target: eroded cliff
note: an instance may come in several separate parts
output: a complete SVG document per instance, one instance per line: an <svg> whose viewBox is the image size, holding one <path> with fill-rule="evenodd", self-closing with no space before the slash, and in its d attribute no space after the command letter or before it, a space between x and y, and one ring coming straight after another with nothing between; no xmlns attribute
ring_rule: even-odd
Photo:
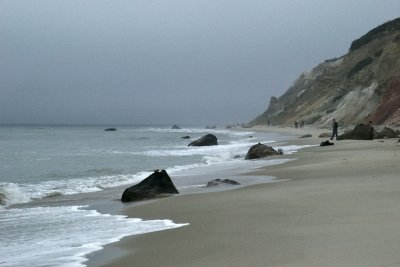
<svg viewBox="0 0 400 267"><path fill-rule="evenodd" d="M363 122L371 121L375 124L400 124L400 17L377 27L358 39L352 42L348 53L342 57L325 61L309 72L304 72L280 98L272 97L268 109L261 115L250 123L254 124L293 125L294 121L320 126L329 125L334 117L344 125L353 125Z"/></svg>

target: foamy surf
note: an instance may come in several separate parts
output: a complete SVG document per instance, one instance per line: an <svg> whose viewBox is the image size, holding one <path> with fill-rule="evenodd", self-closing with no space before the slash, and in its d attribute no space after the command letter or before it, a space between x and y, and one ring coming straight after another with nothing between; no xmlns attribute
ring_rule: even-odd
<svg viewBox="0 0 400 267"><path fill-rule="evenodd" d="M93 210L86 210L84 206L64 206L60 207L42 207L14 209L0 211L0 248L0 266L6 267L17 266L21 267L54 266L74 267L83 266L86 260L85 256L93 252L101 249L104 245L115 242L126 236L170 229L188 225L175 223L170 220L149 220L135 219L120 215L102 214Z"/></svg>
<svg viewBox="0 0 400 267"><path fill-rule="evenodd" d="M34 184L0 183L0 208L8 207L15 204L28 203L35 200L65 195L98 192L108 188L134 184L139 182L151 174L151 169L133 174L90 177L86 177L66 180L46 181ZM202 156L198 163L182 165L177 165L165 168L170 175L183 176L185 175L219 173L223 171L234 170L252 169L267 165L279 164L287 161L284 159L267 159L263 161L251 162L243 160L249 144L238 144L233 144L204 148L197 148L185 150L185 152L169 151L153 153L154 157L185 155L197 155ZM309 146L279 146L274 148L283 150L284 154L291 154L296 152L300 149Z"/></svg>

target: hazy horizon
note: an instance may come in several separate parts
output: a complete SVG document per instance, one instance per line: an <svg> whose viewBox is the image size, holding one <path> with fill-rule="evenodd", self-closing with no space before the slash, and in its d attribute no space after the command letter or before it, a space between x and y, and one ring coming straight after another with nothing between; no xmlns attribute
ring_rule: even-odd
<svg viewBox="0 0 400 267"><path fill-rule="evenodd" d="M185 1L181 0L157 1L116 0L111 2L100 1L23 0L19 1L5 0L0 2L0 98L0 124L117 125L189 125L223 125L247 122L264 112L271 96L281 96L301 73L310 70L324 60L344 55L352 42L373 28L399 16L400 4L398 0L375 1L371 0L343 1L290 0L260 1L215 0Z"/></svg>

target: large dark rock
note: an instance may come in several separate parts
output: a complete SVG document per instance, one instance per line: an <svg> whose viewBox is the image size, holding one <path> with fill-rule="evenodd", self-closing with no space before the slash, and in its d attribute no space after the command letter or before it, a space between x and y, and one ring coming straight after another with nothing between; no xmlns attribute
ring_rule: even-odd
<svg viewBox="0 0 400 267"><path fill-rule="evenodd" d="M344 140L348 139L357 140L373 140L374 136L374 129L371 125L359 124L351 131L347 132L340 136L339 135L339 140Z"/></svg>
<svg viewBox="0 0 400 267"><path fill-rule="evenodd" d="M273 148L263 144L259 143L257 144L252 146L249 150L245 158L246 160L257 159L275 155L279 155L279 152L274 149Z"/></svg>
<svg viewBox="0 0 400 267"><path fill-rule="evenodd" d="M228 179L220 180L222 179L215 179L213 180L208 182L206 186L207 187L213 187L221 185L239 185L241 184L236 181Z"/></svg>
<svg viewBox="0 0 400 267"><path fill-rule="evenodd" d="M139 183L133 186L126 189L123 193L121 199L122 202L140 201L140 200L156 198L157 197L164 194L180 194L176 188L165 170L160 171L156 170L155 172Z"/></svg>
<svg viewBox="0 0 400 267"><path fill-rule="evenodd" d="M179 126L175 124L175 125L172 126L171 129L181 129L181 127L179 127Z"/></svg>
<svg viewBox="0 0 400 267"><path fill-rule="evenodd" d="M391 138L395 138L397 136L395 132L395 131L388 127L386 127L379 132L375 134L374 133L374 138L377 139Z"/></svg>
<svg viewBox="0 0 400 267"><path fill-rule="evenodd" d="M216 136L211 134L207 134L199 139L192 142L187 146L209 146L218 145L217 137Z"/></svg>

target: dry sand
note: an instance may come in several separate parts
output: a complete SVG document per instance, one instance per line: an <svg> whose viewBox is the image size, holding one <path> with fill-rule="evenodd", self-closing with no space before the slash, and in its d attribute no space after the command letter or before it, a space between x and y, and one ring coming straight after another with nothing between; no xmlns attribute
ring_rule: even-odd
<svg viewBox="0 0 400 267"><path fill-rule="evenodd" d="M303 149L296 154L287 157L298 159L281 165L270 166L255 172L256 175L271 175L290 181L252 186L234 190L215 193L186 195L168 198L145 205L131 207L126 211L129 216L147 219L171 219L178 223L191 223L185 227L126 238L119 242L108 246L99 253L110 256L112 251L125 252L124 256L102 265L98 260L89 261L89 266L253 266L374 266L400 266L400 175L399 169L400 144L396 138L382 142L378 140L368 141L338 141L334 146L324 147L317 146ZM297 134L310 133L314 136L324 131L308 129L275 129L274 131L291 131ZM313 138L292 140L297 144L318 144L325 139Z"/></svg>

